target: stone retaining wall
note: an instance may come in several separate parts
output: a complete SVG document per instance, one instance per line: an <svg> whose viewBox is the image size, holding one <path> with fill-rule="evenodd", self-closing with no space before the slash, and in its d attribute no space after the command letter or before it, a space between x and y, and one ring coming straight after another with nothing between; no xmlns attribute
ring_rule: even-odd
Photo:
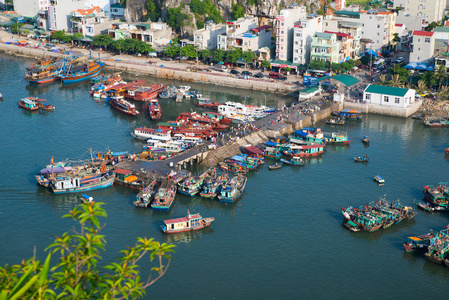
<svg viewBox="0 0 449 300"><path fill-rule="evenodd" d="M360 110L364 113L368 113L385 115L397 117L401 117L406 118L415 113L422 106L422 102L418 100L418 101L410 105L406 108L401 108L391 107L379 105L375 105L364 103L366 104L359 103L345 102L343 103L344 109L349 109Z"/></svg>

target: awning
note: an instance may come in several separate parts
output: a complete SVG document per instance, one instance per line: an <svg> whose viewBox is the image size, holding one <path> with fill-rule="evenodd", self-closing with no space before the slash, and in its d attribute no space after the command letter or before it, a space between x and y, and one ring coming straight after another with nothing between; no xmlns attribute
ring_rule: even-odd
<svg viewBox="0 0 449 300"><path fill-rule="evenodd" d="M80 41L89 42L93 42L93 39L89 37L84 37L80 39Z"/></svg>
<svg viewBox="0 0 449 300"><path fill-rule="evenodd" d="M350 75L344 74L337 74L339 75L331 76L325 76L318 79L318 81L333 79L338 81L342 83L346 86L351 86L358 83L360 81L355 77Z"/></svg>
<svg viewBox="0 0 449 300"><path fill-rule="evenodd" d="M17 23L13 21L6 21L4 22L0 22L0 26L10 26Z"/></svg>
<svg viewBox="0 0 449 300"><path fill-rule="evenodd" d="M375 57L379 56L378 55L376 52L371 49L367 50L366 50L364 54L367 55L371 55Z"/></svg>
<svg viewBox="0 0 449 300"><path fill-rule="evenodd" d="M419 64L415 62L411 62L409 63L405 66L404 67L404 68L411 69L415 69L418 65Z"/></svg>
<svg viewBox="0 0 449 300"><path fill-rule="evenodd" d="M426 70L429 65L426 63L421 63L414 69L422 70Z"/></svg>

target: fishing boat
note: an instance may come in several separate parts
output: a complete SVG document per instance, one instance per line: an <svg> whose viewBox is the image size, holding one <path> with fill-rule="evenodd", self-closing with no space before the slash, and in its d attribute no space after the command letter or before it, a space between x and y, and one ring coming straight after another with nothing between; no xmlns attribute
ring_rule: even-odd
<svg viewBox="0 0 449 300"><path fill-rule="evenodd" d="M342 208L342 213L344 217L347 221L351 221L365 231L372 232L379 230L383 225L383 220L381 216L368 210L363 210L350 207L346 208Z"/></svg>
<svg viewBox="0 0 449 300"><path fill-rule="evenodd" d="M23 98L22 100L18 102L19 106L20 107L26 110L31 111L37 111L39 109L35 101L31 100L27 98Z"/></svg>
<svg viewBox="0 0 449 300"><path fill-rule="evenodd" d="M177 93L177 88L173 86L167 86L159 93L158 97L162 99L172 99L176 97Z"/></svg>
<svg viewBox="0 0 449 300"><path fill-rule="evenodd" d="M445 209L449 209L449 189L446 182L440 182L437 187L427 186L426 185L423 189L423 193L427 201L436 207L441 207Z"/></svg>
<svg viewBox="0 0 449 300"><path fill-rule="evenodd" d="M178 184L178 192L192 197L199 193L201 191L204 181L208 179L209 178L215 178L216 176L216 169L214 168L210 169L198 176L194 176L194 175L188 177L184 180Z"/></svg>
<svg viewBox="0 0 449 300"><path fill-rule="evenodd" d="M330 137L324 137L326 144L349 144L351 140L346 134L340 133L335 133L333 132Z"/></svg>
<svg viewBox="0 0 449 300"><path fill-rule="evenodd" d="M88 203L93 202L94 199L92 199L94 198L85 194L84 194L80 196L81 201L85 203Z"/></svg>
<svg viewBox="0 0 449 300"><path fill-rule="evenodd" d="M187 147L184 142L178 141L171 141L163 142L159 140L148 140L146 146L145 144L144 149L153 150L151 151L158 150L163 150L169 153L178 153L183 151L188 148Z"/></svg>
<svg viewBox="0 0 449 300"><path fill-rule="evenodd" d="M148 185L137 194L136 199L133 203L136 207L146 208L150 206L154 196L157 190L158 184L157 180L152 180Z"/></svg>
<svg viewBox="0 0 449 300"><path fill-rule="evenodd" d="M96 176L88 177L56 177L52 182L50 186L54 194L59 194L82 192L90 190L94 190L108 187L112 186L114 178L111 172L107 172Z"/></svg>
<svg viewBox="0 0 449 300"><path fill-rule="evenodd" d="M290 145L287 150L283 151L283 154L288 157L296 157L294 156L303 157L313 157L321 155L324 151L324 145L319 144L317 145Z"/></svg>
<svg viewBox="0 0 449 300"><path fill-rule="evenodd" d="M55 109L56 108L52 105L44 103L46 100L47 99L42 99L35 97L27 97L26 99L30 100L31 101L35 102L35 103L39 110L40 109L50 111L54 111Z"/></svg>
<svg viewBox="0 0 449 300"><path fill-rule="evenodd" d="M362 142L366 144L369 144L370 141L368 136L364 136L362 139Z"/></svg>
<svg viewBox="0 0 449 300"><path fill-rule="evenodd" d="M430 127L444 127L448 125L448 121L446 120L441 119L439 120L435 120L423 119L423 122L425 126Z"/></svg>
<svg viewBox="0 0 449 300"><path fill-rule="evenodd" d="M113 108L127 115L134 116L138 115L139 113L140 112L136 110L135 105L123 99L110 99L109 102Z"/></svg>
<svg viewBox="0 0 449 300"><path fill-rule="evenodd" d="M344 119L336 118L329 118L331 119L326 119L325 122L326 124L335 125L343 125L345 124L345 120Z"/></svg>
<svg viewBox="0 0 449 300"><path fill-rule="evenodd" d="M280 164L276 163L276 164L268 166L269 170L274 170L279 169L283 166Z"/></svg>
<svg viewBox="0 0 449 300"><path fill-rule="evenodd" d="M197 98L197 100L193 103L197 106L207 108L215 109L217 110L220 103L217 101L212 102L210 98Z"/></svg>
<svg viewBox="0 0 449 300"><path fill-rule="evenodd" d="M198 230L209 226L209 225L216 219L212 217L208 218L204 218L199 214L190 214L188 209L186 217L164 220L164 225L160 227L164 233L176 233L189 231Z"/></svg>
<svg viewBox="0 0 449 300"><path fill-rule="evenodd" d="M436 235L432 230L428 233L424 234L417 237L413 236L414 237L409 237L407 242L403 244L404 248L406 252L427 251L429 246L430 246L431 242L436 236Z"/></svg>
<svg viewBox="0 0 449 300"><path fill-rule="evenodd" d="M439 209L435 209L437 208L441 208L438 206L434 206L429 203L423 202L419 202L418 201L417 206L420 208L428 212L434 212L436 210L441 210Z"/></svg>
<svg viewBox="0 0 449 300"><path fill-rule="evenodd" d="M115 169L113 170L114 176L114 183L117 184L130 188L140 190L144 189L144 187L148 184L149 180L150 179L146 179L147 175L142 173L124 169Z"/></svg>
<svg viewBox="0 0 449 300"><path fill-rule="evenodd" d="M221 162L219 162L219 166L222 170L233 173L244 173L248 172L246 165L241 164L231 159L226 159L225 161Z"/></svg>
<svg viewBox="0 0 449 300"><path fill-rule="evenodd" d="M136 89L129 89L125 95L125 98L136 101L148 101L156 98L160 92L164 89L164 85L160 84L152 84L152 85L144 87L140 87Z"/></svg>
<svg viewBox="0 0 449 300"><path fill-rule="evenodd" d="M222 202L229 203L233 203L238 200L238 199L242 194L244 190L246 185L247 179L246 177L241 175L237 175L232 178L221 190L220 194L218 195L218 199Z"/></svg>
<svg viewBox="0 0 449 300"><path fill-rule="evenodd" d="M77 67L73 67L73 64L70 64L68 68L65 69L61 75L59 75L63 83L73 83L85 80L94 76L101 72L101 70L105 67L104 63L99 61L95 62L96 61L92 61L87 64L83 64Z"/></svg>
<svg viewBox="0 0 449 300"><path fill-rule="evenodd" d="M130 134L134 137L138 139L146 140L150 139L155 140L167 141L172 140L171 131L169 130L158 129L142 127L141 127L134 129L134 131Z"/></svg>
<svg viewBox="0 0 449 300"><path fill-rule="evenodd" d="M280 159L282 155L281 152L274 147L266 147L264 153L265 158L278 159Z"/></svg>
<svg viewBox="0 0 449 300"><path fill-rule="evenodd" d="M385 182L385 181L380 175L376 175L373 179L374 181L380 184L386 183Z"/></svg>
<svg viewBox="0 0 449 300"><path fill-rule="evenodd" d="M349 230L355 232L357 232L361 230L361 226L358 225L352 221L345 218L342 224Z"/></svg>
<svg viewBox="0 0 449 300"><path fill-rule="evenodd" d="M223 115L216 112L211 112L207 111L209 112L203 112L202 115L205 116L206 116L212 119L218 120L220 123L225 124L229 124L233 121L232 120L231 118L228 118Z"/></svg>
<svg viewBox="0 0 449 300"><path fill-rule="evenodd" d="M151 99L148 106L148 114L151 120L157 120L161 118L161 111L159 103L157 98L153 98L155 99Z"/></svg>
<svg viewBox="0 0 449 300"><path fill-rule="evenodd" d="M357 110L354 110L347 109L337 112L333 112L333 116L334 115L341 118L353 120L361 120L362 118L361 111Z"/></svg>
<svg viewBox="0 0 449 300"><path fill-rule="evenodd" d="M3 96L0 92L0 100L3 100Z"/></svg>
<svg viewBox="0 0 449 300"><path fill-rule="evenodd" d="M412 119L421 120L423 119L422 115L412 115Z"/></svg>
<svg viewBox="0 0 449 300"><path fill-rule="evenodd" d="M42 59L33 64L30 68L26 68L25 79L31 83L41 84L51 82L59 79L60 72L66 63L69 64L67 60L63 59L55 61L48 59Z"/></svg>
<svg viewBox="0 0 449 300"><path fill-rule="evenodd" d="M298 166L304 166L304 162L301 157L293 157L289 159L287 159L281 158L280 160L281 162L289 165Z"/></svg>
<svg viewBox="0 0 449 300"><path fill-rule="evenodd" d="M168 211L171 207L174 201L176 195L177 187L175 183L171 180L167 180L167 181L162 182L156 193L154 197L154 200L151 206L153 210L166 211Z"/></svg>
<svg viewBox="0 0 449 300"><path fill-rule="evenodd" d="M448 154L449 154L449 147L447 148L445 148L445 153Z"/></svg>
<svg viewBox="0 0 449 300"><path fill-rule="evenodd" d="M200 196L205 198L209 198L211 199L216 197L221 190L223 186L227 184L227 182L231 179L225 174L223 174L212 180L209 180L204 184L203 189L200 193Z"/></svg>
<svg viewBox="0 0 449 300"><path fill-rule="evenodd" d="M355 157L353 158L355 162L369 162L369 159L367 155L363 156L361 156Z"/></svg>
<svg viewBox="0 0 449 300"><path fill-rule="evenodd" d="M438 264L444 264L445 259L448 259L449 245L449 238L448 229L444 229L446 230L441 230L436 237L431 240L431 244L429 245L426 253L425 254L426 259Z"/></svg>

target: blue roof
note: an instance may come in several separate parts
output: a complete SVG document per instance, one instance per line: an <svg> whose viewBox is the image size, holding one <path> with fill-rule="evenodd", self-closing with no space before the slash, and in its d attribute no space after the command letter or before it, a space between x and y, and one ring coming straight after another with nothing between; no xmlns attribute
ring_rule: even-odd
<svg viewBox="0 0 449 300"><path fill-rule="evenodd" d="M278 143L270 142L272 141L268 141L264 143L269 146L274 146L274 147L278 145Z"/></svg>
<svg viewBox="0 0 449 300"><path fill-rule="evenodd" d="M307 137L308 134L305 132L301 130L295 130L294 134L297 136L303 137Z"/></svg>

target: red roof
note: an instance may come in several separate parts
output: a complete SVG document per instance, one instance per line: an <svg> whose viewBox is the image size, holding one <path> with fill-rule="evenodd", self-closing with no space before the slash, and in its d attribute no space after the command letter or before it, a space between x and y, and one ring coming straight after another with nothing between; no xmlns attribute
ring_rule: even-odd
<svg viewBox="0 0 449 300"><path fill-rule="evenodd" d="M307 149L320 148L324 148L324 145L319 144L317 145L306 145L294 146L294 149Z"/></svg>
<svg viewBox="0 0 449 300"><path fill-rule="evenodd" d="M121 169L117 169L112 172L125 175L132 173L132 171L128 170Z"/></svg>
<svg viewBox="0 0 449 300"><path fill-rule="evenodd" d="M166 220L164 220L165 225L166 224L171 224L176 223L187 222L189 219L189 217L183 217L182 218L178 218ZM190 215L190 219L193 219L200 218L202 217L198 214L194 215Z"/></svg>
<svg viewBox="0 0 449 300"><path fill-rule="evenodd" d="M265 25L252 29L252 31L257 32L261 32L259 31L265 30L271 28L271 26L269 25Z"/></svg>
<svg viewBox="0 0 449 300"><path fill-rule="evenodd" d="M121 84L117 84L111 87L110 89L113 90L118 90L124 88L125 88L130 84L126 83L119 83Z"/></svg>
<svg viewBox="0 0 449 300"><path fill-rule="evenodd" d="M254 146L249 146L245 147L245 150L253 154L260 154L265 153L262 150Z"/></svg>
<svg viewBox="0 0 449 300"><path fill-rule="evenodd" d="M95 6L90 9L80 9L73 11L74 13L77 12L82 15L84 16L90 14L91 14L95 12L100 12L100 8L99 6Z"/></svg>
<svg viewBox="0 0 449 300"><path fill-rule="evenodd" d="M402 27L403 25L404 24L396 23L395 26L398 27Z"/></svg>
<svg viewBox="0 0 449 300"><path fill-rule="evenodd" d="M335 34L340 37L350 37L350 34L338 32L326 31L324 32L327 33Z"/></svg>
<svg viewBox="0 0 449 300"><path fill-rule="evenodd" d="M416 36L425 36L429 37L433 36L433 32L424 31L420 31L417 30L413 31L413 35Z"/></svg>

